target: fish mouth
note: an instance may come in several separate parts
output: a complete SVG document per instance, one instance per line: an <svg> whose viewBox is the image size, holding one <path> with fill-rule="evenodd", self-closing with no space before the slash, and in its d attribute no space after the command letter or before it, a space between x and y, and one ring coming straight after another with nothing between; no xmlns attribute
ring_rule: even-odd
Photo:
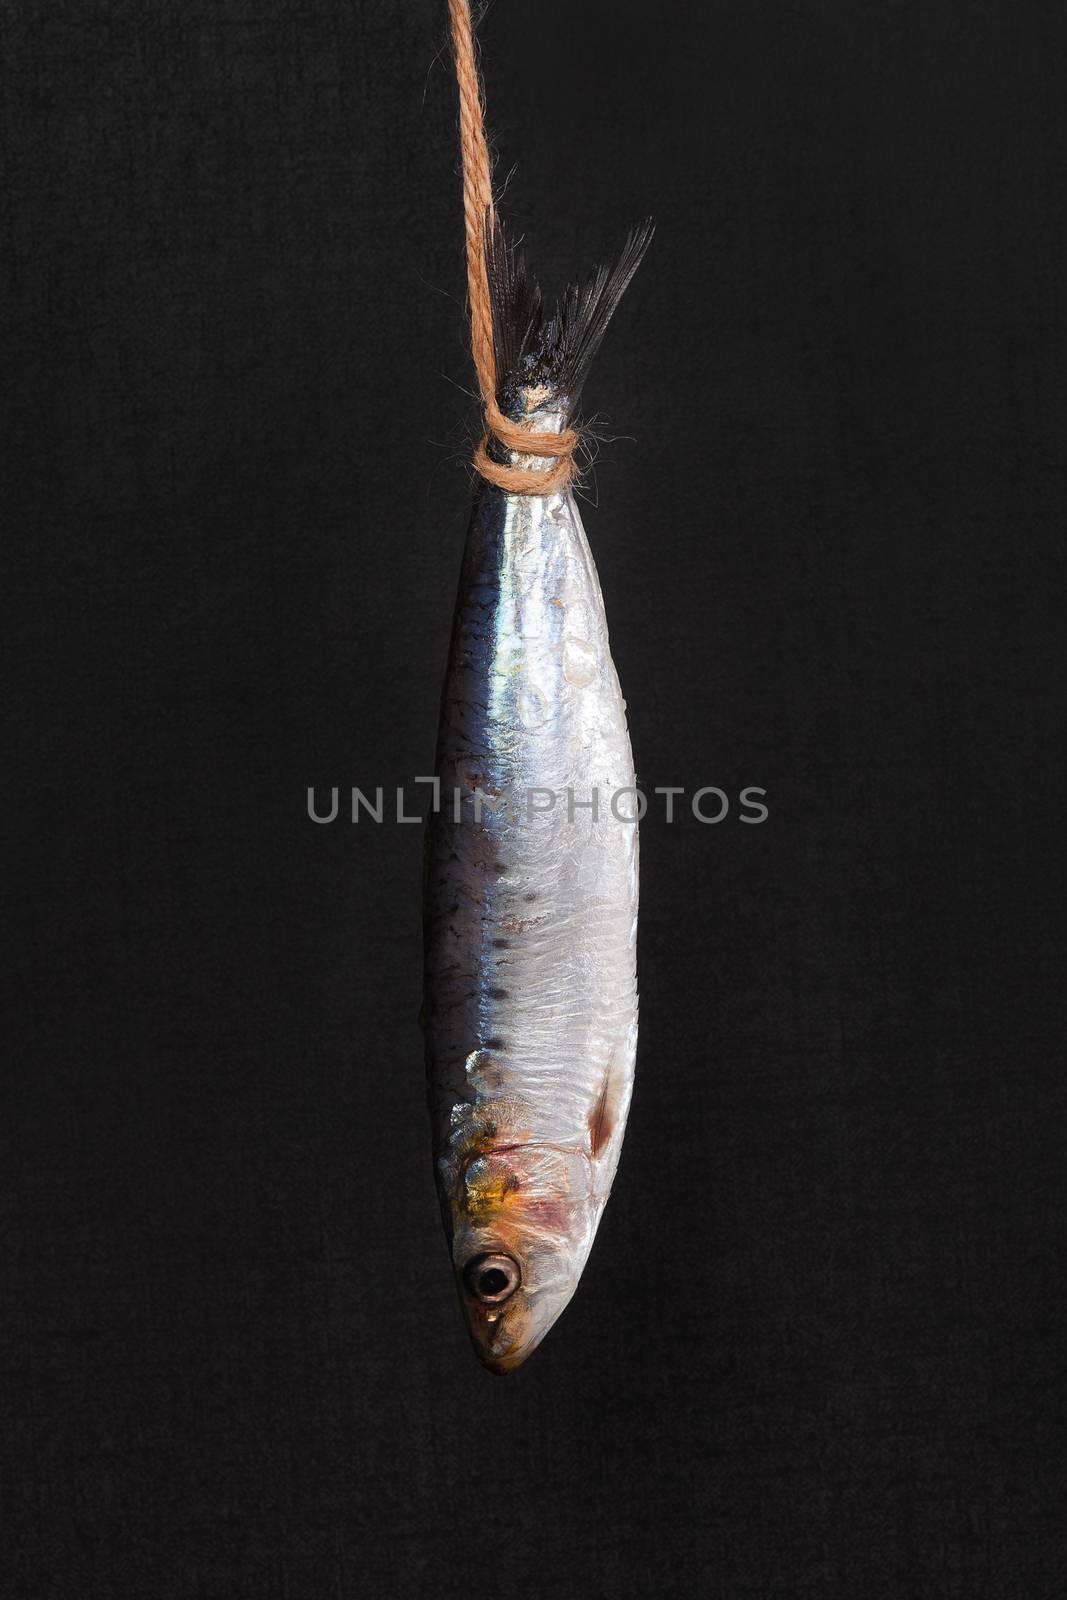
<svg viewBox="0 0 1067 1600"><path fill-rule="evenodd" d="M530 1336L525 1313L520 1311L517 1329L510 1328L504 1314L467 1305L467 1326L474 1349L483 1367L493 1375L505 1376L521 1367L540 1344L544 1333L539 1330L534 1338Z"/></svg>
<svg viewBox="0 0 1067 1600"><path fill-rule="evenodd" d="M515 1354L495 1356L488 1352L479 1349L479 1354L483 1367L491 1374L495 1376L506 1376L515 1371L524 1363L533 1350L525 1350Z"/></svg>

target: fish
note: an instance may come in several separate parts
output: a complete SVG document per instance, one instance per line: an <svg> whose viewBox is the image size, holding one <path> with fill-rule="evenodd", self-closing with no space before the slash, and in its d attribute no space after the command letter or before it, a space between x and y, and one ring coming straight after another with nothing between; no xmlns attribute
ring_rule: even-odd
<svg viewBox="0 0 1067 1600"><path fill-rule="evenodd" d="M638 796L624 700L611 654L601 587L572 486L535 494L511 492L479 479L464 549L440 712L435 770L439 799L427 822L424 915L424 1031L437 1189L459 1298L475 1352L490 1373L512 1373L539 1345L573 1296L589 1255L619 1162L633 1085L637 1043ZM537 432L558 433L571 425L592 358L651 238L651 221L632 233L616 264L569 288L551 314L518 251L494 218L485 237L500 409L508 419ZM495 445L493 460L536 473L557 462Z"/></svg>

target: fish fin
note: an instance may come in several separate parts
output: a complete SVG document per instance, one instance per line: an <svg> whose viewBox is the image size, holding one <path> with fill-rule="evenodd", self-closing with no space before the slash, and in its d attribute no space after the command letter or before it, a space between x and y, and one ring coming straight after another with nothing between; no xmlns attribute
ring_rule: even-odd
<svg viewBox="0 0 1067 1600"><path fill-rule="evenodd" d="M609 1067L601 1092L588 1117L591 1155L598 1157L614 1132L616 1117L616 1108L611 1093L613 1078L613 1070Z"/></svg>
<svg viewBox="0 0 1067 1600"><path fill-rule="evenodd" d="M600 265L586 282L569 284L556 308L549 315L539 286L529 272L523 251L508 242L501 218L487 215L485 239L486 264L490 290L498 384L498 400L504 410L517 388L545 384L575 404L611 318L643 258L655 227L650 218L631 232L614 267Z"/></svg>

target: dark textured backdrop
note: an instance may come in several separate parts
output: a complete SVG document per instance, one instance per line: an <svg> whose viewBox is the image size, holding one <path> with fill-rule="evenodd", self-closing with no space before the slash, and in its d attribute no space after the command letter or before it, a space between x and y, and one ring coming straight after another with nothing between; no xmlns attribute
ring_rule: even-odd
<svg viewBox="0 0 1067 1600"><path fill-rule="evenodd" d="M499 0L484 29L488 88L508 211L550 283L611 249L650 210L660 231L587 390L608 434L588 515L645 782L766 786L772 815L763 827L647 824L643 838L643 1049L625 1162L579 1296L531 1366L504 1382L483 1374L465 1344L435 1209L418 1036L420 830L310 824L306 785L391 784L427 770L468 496L469 403L453 97L440 0L5 5L0 33L4 93L5 557L4 704L13 721L2 773L13 816L0 1183L0 1547L4 1600L312 1600L367 1595L1059 1600L1067 1591L1061 1415L1064 1080L1057 782L1064 521L1065 16L1052 1L651 5L621 0Z"/></svg>

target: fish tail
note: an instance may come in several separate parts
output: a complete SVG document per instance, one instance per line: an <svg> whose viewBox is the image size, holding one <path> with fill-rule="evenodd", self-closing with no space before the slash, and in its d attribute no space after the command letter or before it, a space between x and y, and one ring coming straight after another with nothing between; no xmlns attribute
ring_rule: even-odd
<svg viewBox="0 0 1067 1600"><path fill-rule="evenodd" d="M499 402L505 411L518 388L544 384L575 405L610 321L645 254L655 229L651 218L631 231L614 266L600 265L585 282L569 284L557 306L549 313L539 286L530 273L523 252L508 241L499 215L492 213L486 216L485 259L490 292Z"/></svg>

